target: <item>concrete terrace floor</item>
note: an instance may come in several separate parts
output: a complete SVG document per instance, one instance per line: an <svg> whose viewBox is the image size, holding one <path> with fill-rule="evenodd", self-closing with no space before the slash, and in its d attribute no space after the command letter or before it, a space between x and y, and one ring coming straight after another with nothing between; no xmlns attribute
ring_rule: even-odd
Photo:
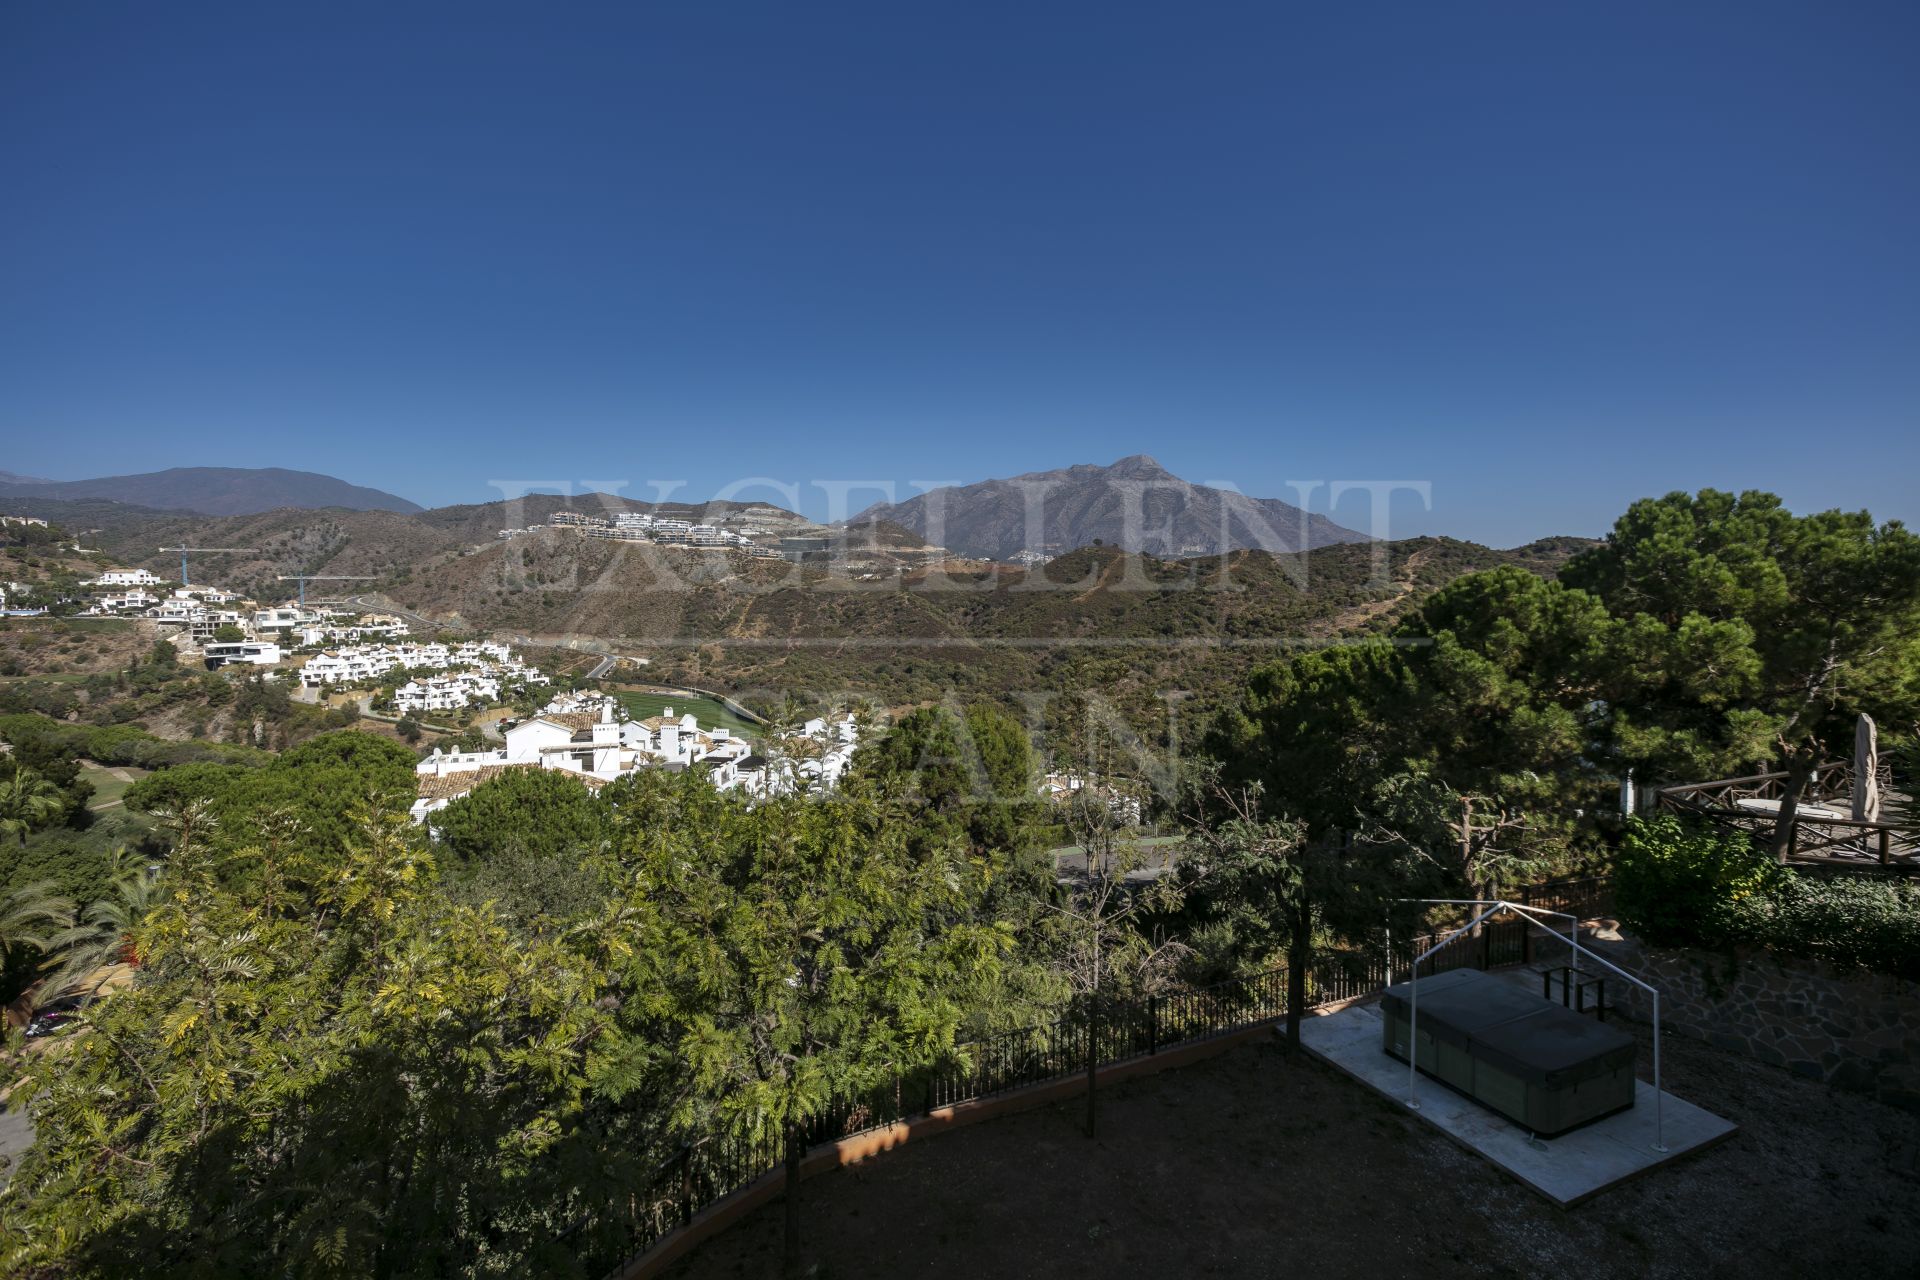
<svg viewBox="0 0 1920 1280"><path fill-rule="evenodd" d="M1920 1118L1678 1037L1666 1040L1667 1088L1740 1124L1733 1139L1567 1209L1558 1209L1331 1066L1266 1040L1184 1069L1126 1082L1102 1092L1101 1137L1082 1136L1082 1103L1068 1102L937 1136L805 1183L803 1238L812 1274L822 1277L1112 1277L1116 1276L1461 1277L1490 1275L1863 1277L1920 1275ZM777 1201L703 1246L668 1274L690 1280L780 1274L782 1208Z"/></svg>

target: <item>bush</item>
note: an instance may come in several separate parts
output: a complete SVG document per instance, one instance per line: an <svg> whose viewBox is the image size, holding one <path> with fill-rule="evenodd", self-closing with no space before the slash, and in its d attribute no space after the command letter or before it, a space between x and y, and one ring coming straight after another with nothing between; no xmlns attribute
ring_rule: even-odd
<svg viewBox="0 0 1920 1280"><path fill-rule="evenodd" d="M1648 943L1667 946L1758 947L1780 954L1823 961L1840 968L1862 968L1920 981L1920 886L1908 881L1804 876L1777 865L1747 836L1666 816L1631 823L1613 875L1616 908L1624 925Z"/></svg>
<svg viewBox="0 0 1920 1280"><path fill-rule="evenodd" d="M1777 883L1786 873L1746 835L1699 823L1686 823L1675 815L1632 820L1618 852L1613 882L1616 909L1624 925L1646 941L1658 945L1720 945L1728 938L1735 905Z"/></svg>
<svg viewBox="0 0 1920 1280"><path fill-rule="evenodd" d="M1887 881L1856 878L1815 878L1788 873L1767 892L1740 899L1728 913L1726 940L1824 961L1841 968L1863 968L1920 981L1920 887L1909 881Z"/></svg>

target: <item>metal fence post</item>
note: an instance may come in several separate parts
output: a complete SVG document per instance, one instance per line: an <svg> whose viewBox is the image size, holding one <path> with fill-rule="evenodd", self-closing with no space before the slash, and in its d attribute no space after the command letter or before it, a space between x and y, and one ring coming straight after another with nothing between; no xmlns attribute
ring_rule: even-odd
<svg viewBox="0 0 1920 1280"><path fill-rule="evenodd" d="M682 1226L689 1225L693 1214L693 1180L691 1164L692 1148L690 1144L682 1147L680 1161L680 1217Z"/></svg>
<svg viewBox="0 0 1920 1280"><path fill-rule="evenodd" d="M1150 995L1147 1002L1149 1041L1149 1055L1157 1054L1158 1042L1158 995Z"/></svg>

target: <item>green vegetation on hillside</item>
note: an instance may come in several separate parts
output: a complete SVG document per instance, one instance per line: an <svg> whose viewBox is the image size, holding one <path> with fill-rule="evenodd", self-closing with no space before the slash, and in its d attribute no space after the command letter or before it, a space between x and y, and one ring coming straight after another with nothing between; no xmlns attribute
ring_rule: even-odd
<svg viewBox="0 0 1920 1280"><path fill-rule="evenodd" d="M1060 696L1050 744L1095 782L1042 802L1034 729L992 696L943 695L868 736L836 796L760 801L717 792L700 773L648 770L590 792L575 779L531 771L493 776L434 817L438 842L403 816L417 785L412 752L366 734L329 733L270 757L168 763L126 790L126 806L165 822L172 851L151 885L110 863L85 957L125 939L142 965L133 986L93 1005L41 1052L11 1056L4 1083L31 1106L38 1135L0 1205L0 1251L20 1274L601 1274L625 1253L643 1193L689 1143L796 1153L810 1127L938 1068L965 1075L972 1038L1064 1019L1084 1031L1124 1000L1168 996L1286 962L1293 1035L1311 974L1344 957L1377 965L1390 912L1398 939L1417 922L1400 898L1488 896L1556 872L1620 859L1622 909L1659 939L1761 947L1905 972L1917 916L1907 887L1806 882L1781 868L1763 845L1612 816L1616 781L1797 761L1840 746L1860 709L1900 726L1920 715L1920 541L1863 516L1790 517L1771 498L1707 493L1635 505L1606 544L1550 578L1533 562L1455 574L1452 543L1397 560L1397 586L1382 587L1336 547L1316 595L1275 579L1252 601L1176 588L1179 576L1228 571L1089 552L1048 569L1092 578L1078 595L1016 592L1014 576L986 575L974 594L847 596L877 626L911 611L944 645L953 618L1000 636L1152 639L1161 625L1257 638L1197 757L1157 797L1184 837L1172 874L1151 876L1122 751L1079 714L1117 670L1091 646L980 646L970 682L1046 671ZM22 738L54 790L18 804L33 848L85 783L59 775L58 734L111 731L26 722ZM31 974L59 973L55 902L22 892L18 953ZM817 623L825 588L752 603L776 629ZM1275 656L1259 626L1333 627L1362 637ZM1226 680L1235 646L1214 646L1195 669ZM1139 572L1148 586L1114 599L1110 576ZM685 600L678 621L745 601ZM87 744L130 755L153 747L109 737ZM1045 851L1066 842L1081 854L1058 871Z"/></svg>

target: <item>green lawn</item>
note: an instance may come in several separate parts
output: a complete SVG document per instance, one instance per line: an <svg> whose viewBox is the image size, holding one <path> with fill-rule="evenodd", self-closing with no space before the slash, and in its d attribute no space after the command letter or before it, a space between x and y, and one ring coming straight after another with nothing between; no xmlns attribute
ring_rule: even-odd
<svg viewBox="0 0 1920 1280"><path fill-rule="evenodd" d="M613 694L632 718L642 719L663 714L670 707L675 715L694 714L702 728L725 728L741 736L758 737L762 733L759 726L737 715L712 698L698 695L687 696L650 692L619 690Z"/></svg>
<svg viewBox="0 0 1920 1280"><path fill-rule="evenodd" d="M133 767L103 767L89 763L83 766L81 776L93 785L94 795L88 803L90 808L97 810L109 805L118 806L128 788L135 782L147 776L151 771Z"/></svg>

